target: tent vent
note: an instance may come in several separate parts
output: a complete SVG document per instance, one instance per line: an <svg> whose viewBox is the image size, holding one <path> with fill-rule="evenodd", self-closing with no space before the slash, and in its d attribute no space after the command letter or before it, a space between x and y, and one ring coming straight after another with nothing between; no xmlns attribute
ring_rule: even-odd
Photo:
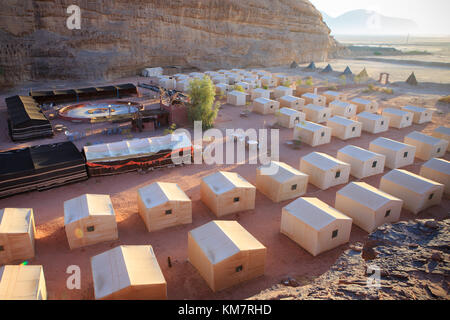
<svg viewBox="0 0 450 320"><path fill-rule="evenodd" d="M434 194L433 193L431 194L430 195L428 199L431 200L432 199Z"/></svg>
<svg viewBox="0 0 450 320"><path fill-rule="evenodd" d="M322 132L321 135L321 137L324 137L325 136L325 132Z"/></svg>
<svg viewBox="0 0 450 320"><path fill-rule="evenodd" d="M352 127L352 132L355 132L356 128L357 127Z"/></svg>
<svg viewBox="0 0 450 320"><path fill-rule="evenodd" d="M297 188L297 184L295 184L291 186L291 190L296 190Z"/></svg>
<svg viewBox="0 0 450 320"><path fill-rule="evenodd" d="M438 154L441 150L439 147L437 150L437 152Z"/></svg>
<svg viewBox="0 0 450 320"><path fill-rule="evenodd" d="M372 168L375 168L377 165L377 161L374 161L372 165Z"/></svg>
<svg viewBox="0 0 450 320"><path fill-rule="evenodd" d="M235 197L233 200L233 202L239 202L240 198L239 197Z"/></svg>
<svg viewBox="0 0 450 320"><path fill-rule="evenodd" d="M170 210L166 210L165 213L167 215L173 214L172 213L172 209L168 209Z"/></svg>
<svg viewBox="0 0 450 320"><path fill-rule="evenodd" d="M236 272L241 272L243 270L243 266L241 265L237 267L236 268Z"/></svg>
<svg viewBox="0 0 450 320"><path fill-rule="evenodd" d="M332 238L336 238L338 235L338 230L337 229L333 231L332 234Z"/></svg>
<svg viewBox="0 0 450 320"><path fill-rule="evenodd" d="M95 229L95 227L93 226L88 226L87 228L87 232L93 232Z"/></svg>
<svg viewBox="0 0 450 320"><path fill-rule="evenodd" d="M386 211L385 216L386 217L388 217L390 215L391 211L390 209Z"/></svg>
<svg viewBox="0 0 450 320"><path fill-rule="evenodd" d="M4 246L0 246L0 252L3 251L4 251Z"/></svg>
<svg viewBox="0 0 450 320"><path fill-rule="evenodd" d="M335 177L335 178L339 178L340 177L340 173L342 172L338 171L337 170Z"/></svg>
<svg viewBox="0 0 450 320"><path fill-rule="evenodd" d="M381 121L381 125L383 126L384 125L384 121Z"/></svg>
<svg viewBox="0 0 450 320"><path fill-rule="evenodd" d="M404 156L403 154L404 158L406 158L408 157L408 152L404 152Z"/></svg>

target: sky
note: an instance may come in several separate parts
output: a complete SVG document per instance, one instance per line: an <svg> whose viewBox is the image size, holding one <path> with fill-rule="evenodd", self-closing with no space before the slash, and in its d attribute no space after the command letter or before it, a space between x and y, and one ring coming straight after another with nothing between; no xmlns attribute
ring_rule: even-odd
<svg viewBox="0 0 450 320"><path fill-rule="evenodd" d="M441 34L450 35L450 0L310 0L311 3L319 10L324 12L333 17L338 16L348 11L359 9L364 9L377 12L386 16L410 19L416 22L420 29L420 33L425 34Z"/></svg>

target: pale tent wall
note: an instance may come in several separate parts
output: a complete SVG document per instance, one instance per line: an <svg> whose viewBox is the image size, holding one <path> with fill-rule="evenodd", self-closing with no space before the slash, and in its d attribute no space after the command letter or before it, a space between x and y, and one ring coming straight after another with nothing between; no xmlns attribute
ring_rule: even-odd
<svg viewBox="0 0 450 320"><path fill-rule="evenodd" d="M323 106L312 104L308 104L303 107L303 112L304 112L306 116L306 120L317 123L323 123L327 121L331 116L331 109Z"/></svg>
<svg viewBox="0 0 450 320"><path fill-rule="evenodd" d="M384 155L375 153L352 145L348 145L338 151L336 158L346 163L350 164L351 168L350 174L358 179L362 179L371 176L383 173L386 158Z"/></svg>
<svg viewBox="0 0 450 320"><path fill-rule="evenodd" d="M326 99L326 103L329 104L335 101L345 101L346 99L345 95L342 93L334 91L329 90L322 93L322 97L323 95Z"/></svg>
<svg viewBox="0 0 450 320"><path fill-rule="evenodd" d="M423 177L440 183L444 185L444 194L450 194L450 162L444 159L434 158L428 161L422 165L420 171L419 175Z"/></svg>
<svg viewBox="0 0 450 320"><path fill-rule="evenodd" d="M304 99L290 95L286 95L288 96L282 96L282 97L278 99L278 101L280 104L280 108L284 107L291 108L298 111L302 111L305 104L305 103Z"/></svg>
<svg viewBox="0 0 450 320"><path fill-rule="evenodd" d="M410 106L409 105L401 107L401 110L409 112L413 114L413 122L416 124L422 124L427 122L431 122L432 120L433 111L429 109L424 108L415 106Z"/></svg>
<svg viewBox="0 0 450 320"><path fill-rule="evenodd" d="M411 126L412 124L413 118L413 114L410 112L404 111L399 109L391 108L384 108L382 112L382 115L387 117L390 119L389 124L389 126L395 128L399 129Z"/></svg>
<svg viewBox="0 0 450 320"><path fill-rule="evenodd" d="M274 98L277 99L278 99L284 96L292 96L293 94L293 89L289 87L281 86L279 86L274 89Z"/></svg>
<svg viewBox="0 0 450 320"><path fill-rule="evenodd" d="M351 103L355 104L357 107L357 113L366 112L372 113L376 113L378 110L379 105L378 104L376 101L372 101L360 98L355 98L351 100Z"/></svg>
<svg viewBox="0 0 450 320"><path fill-rule="evenodd" d="M301 122L294 127L293 139L300 139L302 143L305 143L313 147L329 143L331 140L332 129L328 127L315 123L307 121L303 121L305 122Z"/></svg>
<svg viewBox="0 0 450 320"><path fill-rule="evenodd" d="M346 216L337 210L329 206L317 198L299 198L282 209L281 232L286 235L314 256L343 244L349 241L352 223L352 219Z"/></svg>
<svg viewBox="0 0 450 320"><path fill-rule="evenodd" d="M373 152L385 155L386 159L385 166L391 169L395 169L403 167L412 164L414 160L416 149L416 147L411 145L399 142L388 138L380 137L370 142L369 146L369 150Z"/></svg>
<svg viewBox="0 0 450 320"><path fill-rule="evenodd" d="M138 190L138 208L139 214L143 220L149 232L163 229L174 226L192 223L192 203L190 199L176 183L155 182Z"/></svg>
<svg viewBox="0 0 450 320"><path fill-rule="evenodd" d="M0 210L0 265L20 260L25 260L33 258L35 255L35 226L33 209L29 208L5 208Z"/></svg>
<svg viewBox="0 0 450 320"><path fill-rule="evenodd" d="M220 171L203 178L201 184L201 198L203 203L205 203L214 214L219 217L225 215L241 211L251 210L255 208L255 202L256 188L238 174L233 172Z"/></svg>
<svg viewBox="0 0 450 320"><path fill-rule="evenodd" d="M432 132L432 136L434 137L448 141L449 143L447 150L448 151L450 151L450 127L445 127L441 126L437 128Z"/></svg>
<svg viewBox="0 0 450 320"><path fill-rule="evenodd" d="M130 300L162 300L167 299L167 285L151 245L138 245L126 246L119 246L95 256L91 258L91 264L94 287L95 299L112 300L119 299Z"/></svg>
<svg viewBox="0 0 450 320"><path fill-rule="evenodd" d="M277 112L279 108L279 102L277 101L262 97L260 97L253 100L253 107L252 111L256 113L263 114L263 115L268 114L273 114Z"/></svg>
<svg viewBox="0 0 450 320"><path fill-rule="evenodd" d="M298 197L306 193L308 181L308 177L309 176L282 162L273 161L268 165L257 168L256 177L256 189L276 203ZM274 174L274 170L276 170Z"/></svg>
<svg viewBox="0 0 450 320"><path fill-rule="evenodd" d="M219 291L264 274L265 264L266 248L240 225L235 221L212 221L189 232L188 243L189 260L194 267L198 270L213 291Z"/></svg>
<svg viewBox="0 0 450 320"><path fill-rule="evenodd" d="M281 85L287 81L290 81L290 77L286 75L282 74L278 74L274 75L275 80L277 81L277 85L281 86Z"/></svg>
<svg viewBox="0 0 450 320"><path fill-rule="evenodd" d="M306 105L311 104L325 107L326 105L326 98L323 96L316 94L308 92L301 95L303 96L301 96L305 101L305 103Z"/></svg>
<svg viewBox="0 0 450 320"><path fill-rule="evenodd" d="M319 188L325 190L333 186L346 183L348 182L350 171L350 165L324 153L313 152L301 158L300 163L300 171L309 175L309 182Z"/></svg>
<svg viewBox="0 0 450 320"><path fill-rule="evenodd" d="M277 84L277 80L270 75L266 75L266 76L261 77L261 84L270 88L272 88L276 86Z"/></svg>
<svg viewBox="0 0 450 320"><path fill-rule="evenodd" d="M362 127L362 123L348 119L344 117L338 116L333 116L327 120L327 127L332 128L332 135L342 140L346 140L357 137L361 136Z"/></svg>
<svg viewBox="0 0 450 320"><path fill-rule="evenodd" d="M231 91L233 92L228 92L227 97L227 103L233 105L238 106L242 106L246 104L246 94L242 92L238 91Z"/></svg>
<svg viewBox="0 0 450 320"><path fill-rule="evenodd" d="M361 113L357 115L357 121L361 122L362 124L362 130L371 133L375 134L383 132L386 132L389 128L389 118L381 115L364 111L364 112Z"/></svg>
<svg viewBox="0 0 450 320"><path fill-rule="evenodd" d="M399 220L403 203L403 200L397 198L363 182L352 182L347 185L336 193L335 208L353 219L353 223L369 233L373 232L378 227L385 223L391 223Z"/></svg>
<svg viewBox="0 0 450 320"><path fill-rule="evenodd" d="M403 207L416 214L425 209L434 205L438 205L441 201L444 190L444 186L442 184L425 178L407 171L399 169L396 169L391 171L382 177L379 188L383 191L403 200Z"/></svg>
<svg viewBox="0 0 450 320"><path fill-rule="evenodd" d="M305 114L302 112L297 111L293 109L287 108L282 108L276 113L277 123L286 128L292 128L298 123L305 121Z"/></svg>
<svg viewBox="0 0 450 320"><path fill-rule="evenodd" d="M432 158L444 156L448 147L448 141L429 136L420 132L415 131L410 133L404 137L404 142L407 144L412 145L416 147L416 151L415 156L420 159L426 161L430 160Z"/></svg>
<svg viewBox="0 0 450 320"><path fill-rule="evenodd" d="M98 243L118 239L118 232L115 212L109 195L86 194L64 202L64 222L66 234L70 248L73 249Z"/></svg>
<svg viewBox="0 0 450 320"><path fill-rule="evenodd" d="M0 300L47 300L47 295L45 279L42 265L6 265L0 268Z"/></svg>
<svg viewBox="0 0 450 320"><path fill-rule="evenodd" d="M355 116L357 108L356 105L345 102L338 100L337 100L330 102L328 106L331 110L331 114L334 116L340 116L348 118L351 118Z"/></svg>
<svg viewBox="0 0 450 320"><path fill-rule="evenodd" d="M253 90L251 96L251 100L253 101L258 98L263 98L270 99L270 92L271 91L260 88L258 88Z"/></svg>

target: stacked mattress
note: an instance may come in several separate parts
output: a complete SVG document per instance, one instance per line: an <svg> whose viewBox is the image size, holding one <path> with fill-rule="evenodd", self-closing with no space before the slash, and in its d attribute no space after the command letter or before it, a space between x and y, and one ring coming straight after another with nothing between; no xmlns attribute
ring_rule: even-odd
<svg viewBox="0 0 450 320"><path fill-rule="evenodd" d="M88 177L85 164L85 160L83 156L72 142L62 142L62 143L34 146L0 153L0 197L3 197L32 190L42 190L86 179Z"/></svg>

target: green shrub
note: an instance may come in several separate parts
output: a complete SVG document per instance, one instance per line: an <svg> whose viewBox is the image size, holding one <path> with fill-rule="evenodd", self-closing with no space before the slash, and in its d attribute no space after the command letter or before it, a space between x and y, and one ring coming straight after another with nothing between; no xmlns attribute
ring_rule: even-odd
<svg viewBox="0 0 450 320"><path fill-rule="evenodd" d="M245 92L244 88L240 85L235 85L234 87L233 85L233 90L241 92Z"/></svg>
<svg viewBox="0 0 450 320"><path fill-rule="evenodd" d="M217 116L219 108L219 103L214 104L215 94L215 88L210 78L205 77L202 79L195 79L190 82L189 87L189 94L190 102L188 106L188 117L191 122L198 121L202 121L202 126L204 130L208 129L212 127Z"/></svg>
<svg viewBox="0 0 450 320"><path fill-rule="evenodd" d="M313 82L312 78L308 78L307 80L306 78L305 84L308 86L312 86L313 84Z"/></svg>
<svg viewBox="0 0 450 320"><path fill-rule="evenodd" d="M296 79L296 84L297 86L301 86L302 84L302 79L298 79L297 81Z"/></svg>

